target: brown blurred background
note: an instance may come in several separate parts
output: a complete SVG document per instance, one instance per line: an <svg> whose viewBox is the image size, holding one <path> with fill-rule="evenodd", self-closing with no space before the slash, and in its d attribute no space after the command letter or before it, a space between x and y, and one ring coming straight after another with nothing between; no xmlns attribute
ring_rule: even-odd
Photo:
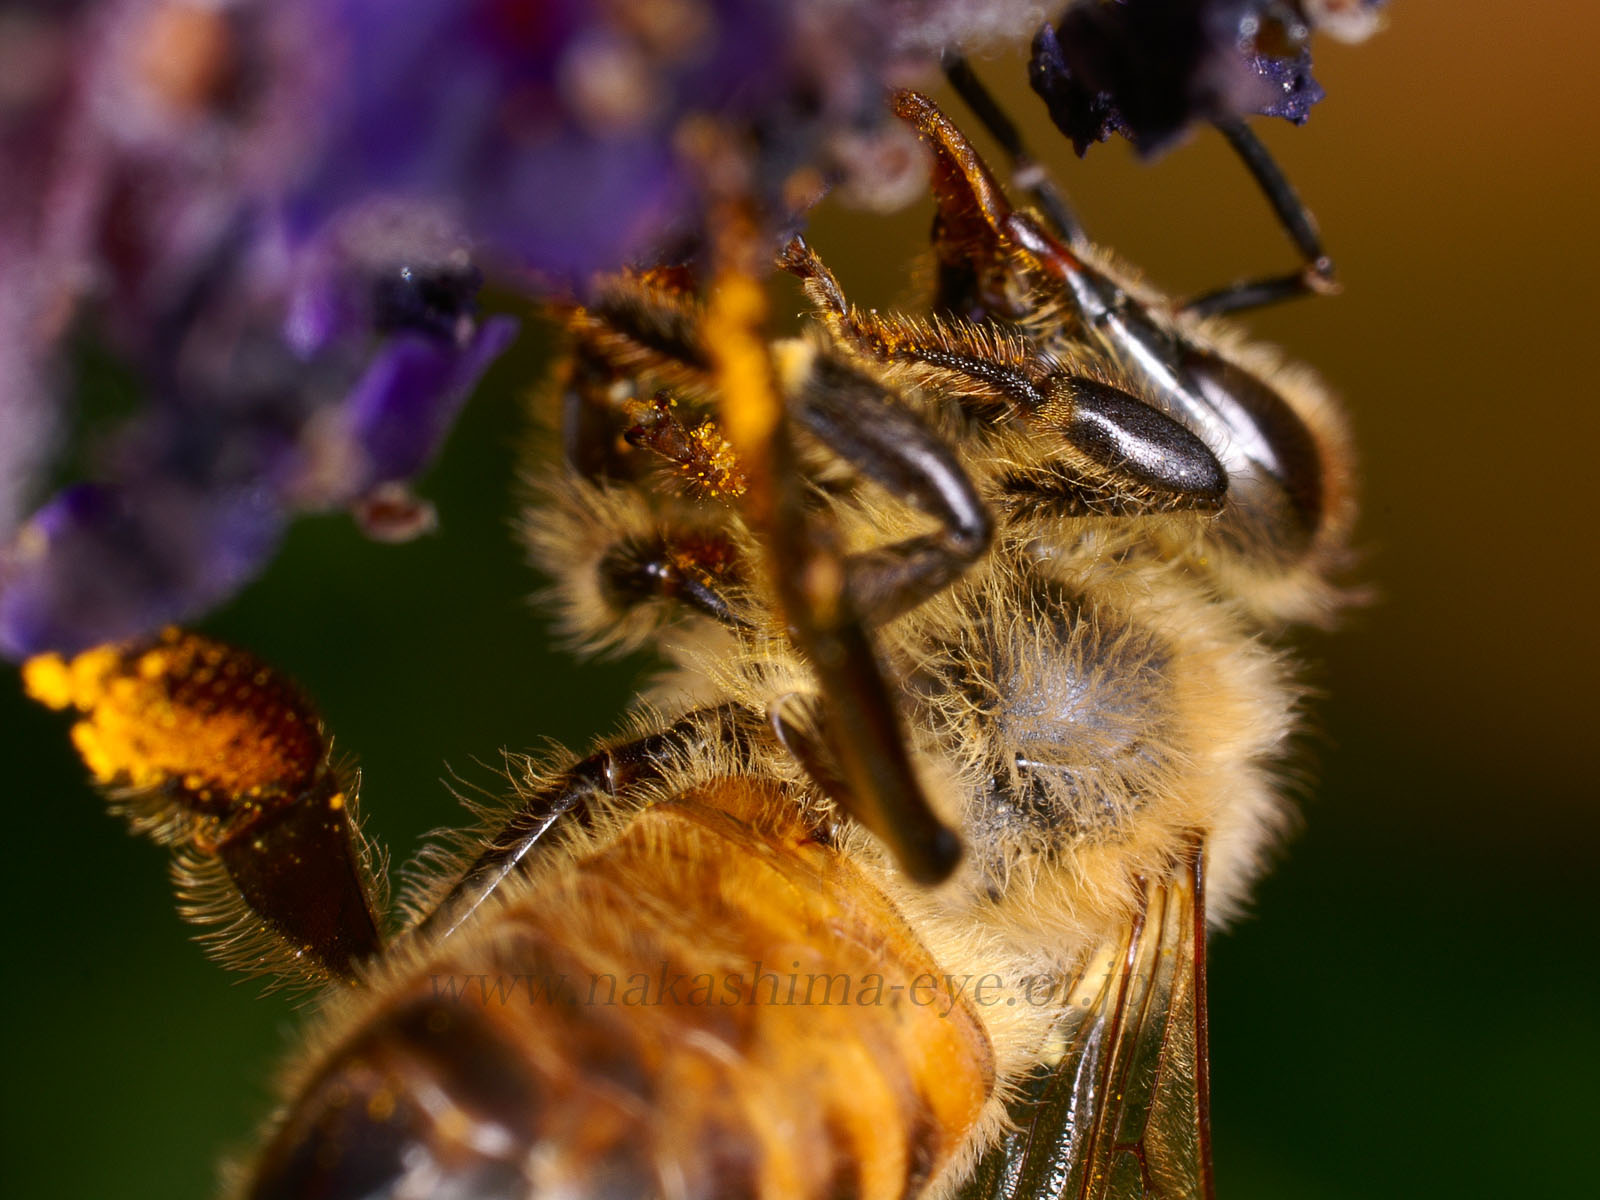
<svg viewBox="0 0 1600 1200"><path fill-rule="evenodd" d="M1251 326L1317 367L1349 402L1363 455L1366 569L1381 598L1337 635L1303 643L1320 698L1306 752L1305 827L1259 895L1256 914L1214 945L1212 994L1216 1156L1224 1200L1253 1197L1573 1195L1593 1187L1594 1081L1600 1072L1591 898L1596 861L1594 560L1588 542L1600 428L1595 385L1580 356L1596 334L1596 66L1600 13L1588 3L1396 0L1389 29L1364 47L1319 46L1318 73L1330 96L1304 129L1261 127L1319 219L1347 291L1256 316ZM11 1195L193 1199L209 1194L219 1150L247 1141L297 1014L283 997L260 998L205 961L172 911L161 851L126 838L81 783L59 720L22 704L9 671L0 680L8 852L0 882L9 929L0 1019L8 1047L0 1094L0 1189ZM536 585L508 536L520 403L543 369L546 339L533 329L476 400L426 488L444 517L443 534L399 549L367 544L341 519L302 523L269 574L208 625L297 675L319 701L343 750L360 754L370 827L403 863L425 829L458 819L442 776L493 787L500 747L529 748L546 735L576 745L611 728L645 663L577 667L548 648L546 629L524 600ZM1077 161L1020 91L1013 103L1093 232L1178 294L1290 265L1290 251L1242 171L1211 134L1150 166L1114 144ZM830 215L814 238L859 300L893 301L927 225L924 211L892 219ZM991 80L1022 77L1019 61L979 64Z"/></svg>

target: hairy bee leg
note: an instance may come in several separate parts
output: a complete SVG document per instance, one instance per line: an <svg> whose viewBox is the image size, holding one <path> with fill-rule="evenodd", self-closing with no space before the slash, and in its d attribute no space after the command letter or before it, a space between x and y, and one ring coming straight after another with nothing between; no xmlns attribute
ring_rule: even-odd
<svg viewBox="0 0 1600 1200"><path fill-rule="evenodd" d="M629 538L617 543L603 555L597 567L602 592L624 611L655 600L664 600L710 618L730 629L747 629L749 624L735 613L726 596L743 582L734 574L734 561L730 547L713 545L705 536L664 534L648 541Z"/></svg>
<svg viewBox="0 0 1600 1200"><path fill-rule="evenodd" d="M1016 287L1016 268L1003 227L1013 211L998 181L959 129L925 96L907 89L894 92L891 106L897 116L911 125L933 152L932 191L936 206L932 243L938 267L934 307L962 318L976 319L992 315L1015 321L1028 316L1030 304L1026 289Z"/></svg>
<svg viewBox="0 0 1600 1200"><path fill-rule="evenodd" d="M829 736L825 717L812 698L791 693L777 698L768 708L768 724L783 749L811 781L842 813L855 815L860 805L837 767L836 739ZM827 839L833 837L830 828L819 831L819 838Z"/></svg>
<svg viewBox="0 0 1600 1200"><path fill-rule="evenodd" d="M1183 302L1178 310L1193 317L1224 316L1311 296L1338 294L1338 283L1308 280L1308 269L1279 276L1239 281Z"/></svg>
<svg viewBox="0 0 1600 1200"><path fill-rule="evenodd" d="M838 757L856 804L851 814L888 845L906 874L919 882L937 883L950 875L960 858L960 839L936 816L913 769L901 717L848 585L848 568L831 531L810 521L805 509L803 484L764 333L766 297L754 276L756 236L732 213L724 234L723 267L707 313L707 334L727 432L750 478L743 507L766 541L779 598L795 643L816 670L830 724L839 730Z"/></svg>
<svg viewBox="0 0 1600 1200"><path fill-rule="evenodd" d="M825 355L802 352L802 361L791 362L787 389L796 400L795 416L805 429L866 475L940 521L940 531L847 557L844 564L851 598L862 621L874 626L905 612L949 585L990 547L994 522L952 449L872 379Z"/></svg>
<svg viewBox="0 0 1600 1200"><path fill-rule="evenodd" d="M1266 147L1242 119L1214 121L1215 126L1242 161L1266 197L1280 223L1306 263L1331 283L1333 268L1324 251L1314 218Z"/></svg>
<svg viewBox="0 0 1600 1200"><path fill-rule="evenodd" d="M1011 160L1013 185L1030 196L1057 233L1074 245L1086 241L1084 230L1067 201L1046 170L1028 151L1017 127L978 76L965 56L952 51L946 51L941 61L946 78L985 128Z"/></svg>
<svg viewBox="0 0 1600 1200"><path fill-rule="evenodd" d="M735 744L743 735L739 710L730 704L690 712L662 730L624 744L606 747L575 764L524 800L447 893L413 931L422 937L446 938L463 924L512 873L524 872L555 822L567 818L586 826L592 819L593 801L622 799L631 791L660 780L669 764L693 755L695 747L711 740Z"/></svg>
<svg viewBox="0 0 1600 1200"><path fill-rule="evenodd" d="M193 921L218 927L200 939L219 962L254 974L277 973L297 982L354 981L357 964L380 951L378 881L356 821L354 780L330 762L331 743L310 705L289 681L243 651L183 631L169 630L153 640L89 650L69 661L48 654L29 661L23 677L31 696L50 707L81 712L72 741L96 780L136 830L172 847L181 913Z"/></svg>
<svg viewBox="0 0 1600 1200"><path fill-rule="evenodd" d="M712 356L702 330L702 311L694 295L674 283L668 286L649 274L612 276L597 284L593 298L570 318L569 325L581 349L607 364L621 379L648 371L676 389L703 388L712 367Z"/></svg>
<svg viewBox="0 0 1600 1200"><path fill-rule="evenodd" d="M851 812L853 807L847 785L833 765L832 756L825 750L825 736L814 728L820 718L817 706L806 698L792 692L774 700L768 708L768 723L779 743L817 787L845 812Z"/></svg>
<svg viewBox="0 0 1600 1200"><path fill-rule="evenodd" d="M1336 294L1340 290L1333 263L1323 249L1316 221L1264 144L1242 119L1214 121L1218 130L1244 164L1273 209L1274 215L1301 255L1304 264L1301 271L1274 277L1236 282L1182 303L1181 311L1198 316L1222 315L1277 303L1304 296Z"/></svg>
<svg viewBox="0 0 1600 1200"><path fill-rule="evenodd" d="M567 362L561 393L561 438L563 458L579 477L592 482L632 479L636 473L621 438L621 425L612 400L612 391L621 377L604 362L576 348Z"/></svg>
<svg viewBox="0 0 1600 1200"><path fill-rule="evenodd" d="M562 395L561 435L565 460L586 480L635 479L639 469L622 443L631 419L619 410L618 396L641 371L648 370L682 391L702 388L710 365L697 329L700 315L686 271L658 269L601 280L589 305L566 311L565 319L573 344Z"/></svg>
<svg viewBox="0 0 1600 1200"><path fill-rule="evenodd" d="M688 428L678 415L676 399L663 390L649 404L636 400L627 402L624 406L632 421L623 436L630 445L650 450L671 466L685 490L698 499L736 499L744 494L747 483L735 452L714 423L708 420L693 429Z"/></svg>
<svg viewBox="0 0 1600 1200"><path fill-rule="evenodd" d="M1002 289L983 285L984 266L1003 258L1004 222L1010 209L997 183L961 133L924 97L908 92L896 94L896 113L913 123L935 150L937 163L934 188L940 211L934 239L941 266L941 306L963 312L962 290L977 287L979 302L991 311L1005 311ZM1314 219L1265 146L1241 119L1214 123L1262 191L1305 263L1301 270L1284 275L1234 283L1181 304L1180 310L1198 316L1220 315L1316 294L1335 294L1339 289L1332 260L1324 252ZM1024 146L1015 127L963 58L946 58L946 74L955 89L1012 159L1016 184L1031 196L1055 232L1076 248L1086 241L1081 225L1063 207L1058 193ZM963 272L972 278L956 282Z"/></svg>
<svg viewBox="0 0 1600 1200"><path fill-rule="evenodd" d="M807 349L794 351L806 364L785 381L785 390L798 397L798 418L815 436L874 479L894 489L942 522L943 531L848 559L845 566L850 588L859 594L862 618L870 625L887 620L947 586L987 548L993 524L953 453L904 408L888 401L877 384ZM702 334L674 308L680 299L659 296L641 287L618 288L593 318L619 356L672 362L682 369L700 370L707 352ZM705 428L691 432L682 427L666 401L641 406L627 440L653 449L674 466L694 490L737 498L747 485L737 461L724 461L720 435ZM820 262L816 268L842 303L844 298ZM801 257L810 253L792 249L799 274ZM830 387L843 393L830 399Z"/></svg>
<svg viewBox="0 0 1600 1200"><path fill-rule="evenodd" d="M786 247L779 264L801 279L837 339L871 359L917 367L956 396L964 409L996 423L1014 417L1032 429L1057 433L1096 470L1080 481L1078 494L1084 508L1125 515L1218 508L1226 495L1228 477L1213 452L1185 426L1123 391L1085 375L1063 371L1058 362L1037 355L1026 343L991 327L933 325L862 312L849 304L832 273L804 242L796 238ZM863 401L838 417L872 430L881 425L893 451L916 445ZM1062 475L1058 485L1069 494L1074 481Z"/></svg>

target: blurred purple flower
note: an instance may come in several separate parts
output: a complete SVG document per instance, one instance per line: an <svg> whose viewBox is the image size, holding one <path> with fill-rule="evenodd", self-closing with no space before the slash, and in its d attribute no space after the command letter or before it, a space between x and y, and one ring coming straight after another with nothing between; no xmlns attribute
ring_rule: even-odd
<svg viewBox="0 0 1600 1200"><path fill-rule="evenodd" d="M1015 41L1039 24L1041 5L1014 1L898 0L886 3L841 3L835 0L488 0L338 0L327 7L340 33L346 80L323 117L328 131L317 164L293 200L294 221L302 229L375 189L457 213L495 253L563 286L579 286L591 274L694 236L703 210L695 161L683 152L683 136L698 116L715 115L749 138L753 182L776 215L786 208L785 191L801 170L838 176L846 166L849 136L871 128L901 130L886 119L881 99L885 82L934 62L941 47L1002 33Z"/></svg>
<svg viewBox="0 0 1600 1200"><path fill-rule="evenodd" d="M892 207L922 175L915 135L885 114L884 88L919 81L947 48L971 49L1032 34L1047 8L1034 0L93 0L0 6L0 376L0 654L73 649L204 614L260 570L297 513L345 508L376 538L398 539L428 527L430 510L407 487L437 451L466 396L515 335L512 321L476 313L485 274L510 287L578 288L592 271L693 251L705 229L704 130L737 148L742 180L775 233L830 184L861 205ZM1204 104L1243 104L1235 75L1214 72L1224 40L1235 58L1242 14L1273 5L1077 3L1067 13L1049 79L1106 90L1110 106L1091 130L1164 128ZM142 391L139 411L111 434L90 431L81 482L45 501L26 522L81 374L83 345L115 359ZM1148 121L1126 88L1152 87L1138 49L1116 41L1136 12L1197 11L1180 99L1158 94ZM1252 105L1299 118L1315 87L1295 53L1247 70ZM1080 24L1103 35L1080 62L1066 33ZM1365 0L1301 0L1302 9L1366 9Z"/></svg>
<svg viewBox="0 0 1600 1200"><path fill-rule="evenodd" d="M397 488L427 465L473 385L514 334L514 322L474 316L482 275L470 262L468 235L437 213L364 198L305 231L291 232L281 218L284 198L311 167L308 117L331 96L315 7L297 0L212 6L176 0L119 0L74 11L7 15L34 43L58 47L58 68L0 110L0 135L26 159L31 176L0 184L0 263L9 268L0 311L0 434L7 434L0 468L0 652L15 657L48 648L70 650L201 615L261 569L294 513L345 506L379 537L426 524L400 521ZM143 388L142 408L120 429L90 441L90 483L68 488L17 529L14 512L42 466L53 410L72 389L72 358L61 346L73 328L86 330L117 355Z"/></svg>
<svg viewBox="0 0 1600 1200"><path fill-rule="evenodd" d="M480 280L460 235L429 215L381 204L347 215L297 252L264 233L229 271L213 272L194 298L196 309L148 377L157 387L135 418L97 448L99 484L70 487L25 524L0 562L0 651L15 656L46 648L73 650L201 615L254 575L274 552L284 526L294 513L348 507L380 538L426 527L425 510L403 504L394 488L426 467L483 371L509 345L517 326L508 318L475 319L474 301Z"/></svg>
<svg viewBox="0 0 1600 1200"><path fill-rule="evenodd" d="M1035 37L1029 80L1080 155L1092 144L1120 132L1147 154L1165 148L1193 122L1265 114L1303 123L1324 92L1311 75L1310 34L1321 24L1337 37L1356 39L1372 31L1381 0L1085 0L1068 8L1054 25L1045 25Z"/></svg>
<svg viewBox="0 0 1600 1200"><path fill-rule="evenodd" d="M149 480L131 486L79 484L57 495L29 521L11 548L0 593L0 653L17 659L50 647L70 653L100 642L135 636L220 602L256 572L278 543L287 517L271 497L252 490L197 489L177 481Z"/></svg>

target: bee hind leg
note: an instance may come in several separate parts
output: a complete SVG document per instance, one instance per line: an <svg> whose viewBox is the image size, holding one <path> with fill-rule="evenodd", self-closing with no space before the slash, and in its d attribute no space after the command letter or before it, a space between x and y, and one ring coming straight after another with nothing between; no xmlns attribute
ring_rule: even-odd
<svg viewBox="0 0 1600 1200"><path fill-rule="evenodd" d="M207 929L200 937L209 954L225 966L293 985L357 982L360 964L383 950L380 861L359 830L355 772L333 759L331 740L307 698L281 674L242 650L196 634L170 628L154 638L90 649L67 661L51 653L28 661L23 678L32 697L51 708L76 710L73 741L95 781L134 829L171 849L180 914Z"/></svg>
<svg viewBox="0 0 1600 1200"><path fill-rule="evenodd" d="M547 835L558 822L573 821L587 827L593 820L598 803L615 801L659 781L672 764L693 758L708 742L736 746L745 735L739 709L729 704L690 712L663 728L627 743L605 746L545 782L527 796L443 897L415 927L416 934L443 939L460 927L511 876L526 872L548 842Z"/></svg>

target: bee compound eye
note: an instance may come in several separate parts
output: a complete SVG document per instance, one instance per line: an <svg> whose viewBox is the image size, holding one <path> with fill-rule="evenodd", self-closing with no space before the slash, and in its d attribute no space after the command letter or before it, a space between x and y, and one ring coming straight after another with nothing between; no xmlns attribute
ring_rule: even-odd
<svg viewBox="0 0 1600 1200"><path fill-rule="evenodd" d="M1254 473L1267 476L1281 491L1292 511L1292 520L1307 538L1319 530L1324 518L1324 462L1317 441L1305 422L1278 391L1244 369L1212 353L1196 351L1189 355L1183 367L1203 398L1227 425L1235 451L1247 457Z"/></svg>

